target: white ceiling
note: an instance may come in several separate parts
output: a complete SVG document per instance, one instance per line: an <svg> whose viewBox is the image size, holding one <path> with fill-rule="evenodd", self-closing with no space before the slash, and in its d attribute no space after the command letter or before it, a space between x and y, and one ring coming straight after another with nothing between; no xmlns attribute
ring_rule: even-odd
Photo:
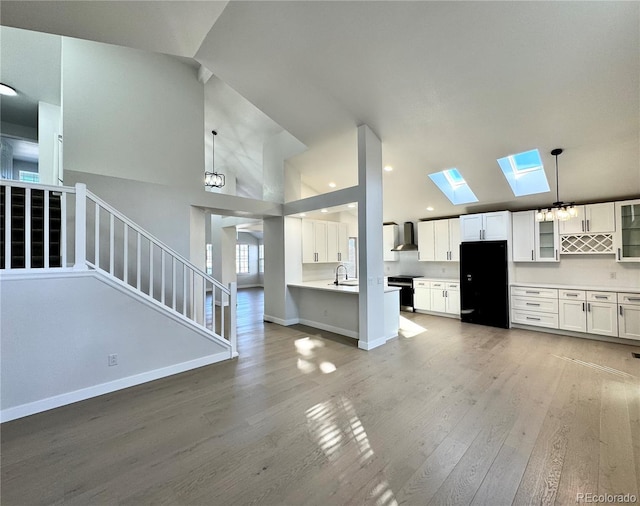
<svg viewBox="0 0 640 506"><path fill-rule="evenodd" d="M400 221L457 214L487 208L524 208L553 203L556 190L550 149L561 146L566 151L560 158L560 199L590 201L640 195L640 2L590 2L250 2L9 2L2 0L2 24L110 42L195 58L277 124L309 146L308 151L289 160L287 165L300 171L304 182L320 192L329 191L328 182L334 180L340 188L356 184L356 126L367 123L382 139L384 163L395 168L385 175L384 219ZM495 159L532 148L541 149L552 193L514 199ZM427 178L428 173L457 166L480 200L477 206L452 206ZM273 122L255 128L273 132Z"/></svg>

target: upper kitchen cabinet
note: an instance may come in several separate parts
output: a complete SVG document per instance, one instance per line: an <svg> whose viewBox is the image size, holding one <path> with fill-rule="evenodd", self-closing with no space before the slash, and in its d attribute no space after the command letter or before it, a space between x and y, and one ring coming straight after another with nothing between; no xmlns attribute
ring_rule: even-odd
<svg viewBox="0 0 640 506"><path fill-rule="evenodd" d="M560 221L560 235L569 235L591 233L613 233L615 230L615 211L613 201L608 203L592 204L581 206L575 206L577 213L577 217L564 221Z"/></svg>
<svg viewBox="0 0 640 506"><path fill-rule="evenodd" d="M327 262L343 262L348 260L348 226L346 223L334 222L326 222L327 226Z"/></svg>
<svg viewBox="0 0 640 506"><path fill-rule="evenodd" d="M436 261L440 262L455 261L459 261L460 229L459 219L457 218L437 220L418 222L418 249L420 261Z"/></svg>
<svg viewBox="0 0 640 506"><path fill-rule="evenodd" d="M463 242L467 242L497 240L509 240L511 226L509 210L496 212L466 215L460 216L460 231Z"/></svg>
<svg viewBox="0 0 640 506"><path fill-rule="evenodd" d="M318 263L327 262L327 221L302 220L302 259L303 263Z"/></svg>
<svg viewBox="0 0 640 506"><path fill-rule="evenodd" d="M524 211L512 213L512 229L513 233L512 250L513 262L555 262L559 261L559 238L557 222L553 221L538 222L535 218L535 211Z"/></svg>
<svg viewBox="0 0 640 506"><path fill-rule="evenodd" d="M396 247L398 240L398 225L394 223L388 224L383 224L383 261L398 261L398 252L391 250Z"/></svg>
<svg viewBox="0 0 640 506"><path fill-rule="evenodd" d="M617 226L615 236L615 242L616 260L622 262L636 262L640 261L640 199L634 200L615 202L615 213Z"/></svg>
<svg viewBox="0 0 640 506"><path fill-rule="evenodd" d="M435 248L434 244L435 236L435 221L423 221L417 223L418 231L418 261L435 261Z"/></svg>

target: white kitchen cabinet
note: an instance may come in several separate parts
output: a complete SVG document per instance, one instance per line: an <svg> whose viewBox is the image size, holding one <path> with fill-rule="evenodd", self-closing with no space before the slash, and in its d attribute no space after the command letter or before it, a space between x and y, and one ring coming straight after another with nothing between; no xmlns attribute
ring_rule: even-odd
<svg viewBox="0 0 640 506"><path fill-rule="evenodd" d="M431 310L431 293L430 282L427 280L418 279L414 279L414 309L419 310L424 310L428 311Z"/></svg>
<svg viewBox="0 0 640 506"><path fill-rule="evenodd" d="M441 282L431 281L431 311L459 315L460 313L460 298L459 283Z"/></svg>
<svg viewBox="0 0 640 506"><path fill-rule="evenodd" d="M574 206L577 212L577 216L568 220L560 222L560 235L577 235L587 233L611 233L615 231L615 207L613 202L591 204L580 206Z"/></svg>
<svg viewBox="0 0 640 506"><path fill-rule="evenodd" d="M512 323L558 329L558 290L546 288L529 287L511 286L511 321Z"/></svg>
<svg viewBox="0 0 640 506"><path fill-rule="evenodd" d="M453 218L449 219L437 220L418 222L418 239L419 261L437 261L441 262L454 261L459 261L460 229L459 218Z"/></svg>
<svg viewBox="0 0 640 506"><path fill-rule="evenodd" d="M523 211L521 212L512 213L512 254L514 262L555 262L559 261L559 237L557 225L556 221L544 222L538 222L535 218L536 211Z"/></svg>
<svg viewBox="0 0 640 506"><path fill-rule="evenodd" d="M460 287L459 283L447 283L446 292L446 297L447 301L446 306L446 312L450 314L460 315Z"/></svg>
<svg viewBox="0 0 640 506"><path fill-rule="evenodd" d="M437 312L446 313L446 291L444 282L431 282L431 310Z"/></svg>
<svg viewBox="0 0 640 506"><path fill-rule="evenodd" d="M435 261L435 221L423 221L418 223L418 261Z"/></svg>
<svg viewBox="0 0 640 506"><path fill-rule="evenodd" d="M302 220L302 259L303 263L320 263L327 262L327 221Z"/></svg>
<svg viewBox="0 0 640 506"><path fill-rule="evenodd" d="M514 262L531 262L535 261L535 216L533 211L523 211L521 212L516 212L512 214L512 256Z"/></svg>
<svg viewBox="0 0 640 506"><path fill-rule="evenodd" d="M581 290L567 290L561 289L559 292L559 329L568 330L578 332L587 332L586 315L586 292Z"/></svg>
<svg viewBox="0 0 640 506"><path fill-rule="evenodd" d="M618 332L617 303L616 294L612 292L597 292L587 291L586 297L587 305L587 333L618 337Z"/></svg>
<svg viewBox="0 0 640 506"><path fill-rule="evenodd" d="M460 230L462 242L466 242L490 240L509 240L511 225L509 211L500 211L496 212L467 215L460 216Z"/></svg>
<svg viewBox="0 0 640 506"><path fill-rule="evenodd" d="M618 321L619 337L630 339L640 340L640 294L626 293L618 293Z"/></svg>
<svg viewBox="0 0 640 506"><path fill-rule="evenodd" d="M640 199L635 200L625 201L615 203L616 229L614 241L614 245L616 253L616 260L620 262L640 262Z"/></svg>
<svg viewBox="0 0 640 506"><path fill-rule="evenodd" d="M461 241L460 226L460 218L452 218L448 220L449 230L449 261L460 262L460 245Z"/></svg>
<svg viewBox="0 0 640 506"><path fill-rule="evenodd" d="M391 250L396 247L398 240L398 224L385 224L383 227L383 261L398 261L398 252L397 252Z"/></svg>
<svg viewBox="0 0 640 506"><path fill-rule="evenodd" d="M346 223L334 222L327 221L327 262L343 262L348 260L348 226Z"/></svg>

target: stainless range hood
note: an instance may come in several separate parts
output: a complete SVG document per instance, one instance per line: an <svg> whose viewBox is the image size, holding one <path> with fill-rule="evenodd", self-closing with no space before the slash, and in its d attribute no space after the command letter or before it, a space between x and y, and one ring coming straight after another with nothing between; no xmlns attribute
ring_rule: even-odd
<svg viewBox="0 0 640 506"><path fill-rule="evenodd" d="M404 229L403 244L401 244L392 249L392 251L417 251L418 248L416 244L414 244L414 239L413 222L404 222Z"/></svg>

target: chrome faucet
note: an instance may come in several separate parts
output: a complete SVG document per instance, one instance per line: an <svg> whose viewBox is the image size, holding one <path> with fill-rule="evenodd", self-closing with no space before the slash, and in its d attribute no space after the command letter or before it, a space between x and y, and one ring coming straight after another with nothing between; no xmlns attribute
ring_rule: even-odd
<svg viewBox="0 0 640 506"><path fill-rule="evenodd" d="M339 277L338 279L339 271L340 267L343 267L345 271L345 281L348 280L348 272L347 267L343 264L341 264L337 266L336 271L336 275L334 283L335 285L339 285Z"/></svg>

